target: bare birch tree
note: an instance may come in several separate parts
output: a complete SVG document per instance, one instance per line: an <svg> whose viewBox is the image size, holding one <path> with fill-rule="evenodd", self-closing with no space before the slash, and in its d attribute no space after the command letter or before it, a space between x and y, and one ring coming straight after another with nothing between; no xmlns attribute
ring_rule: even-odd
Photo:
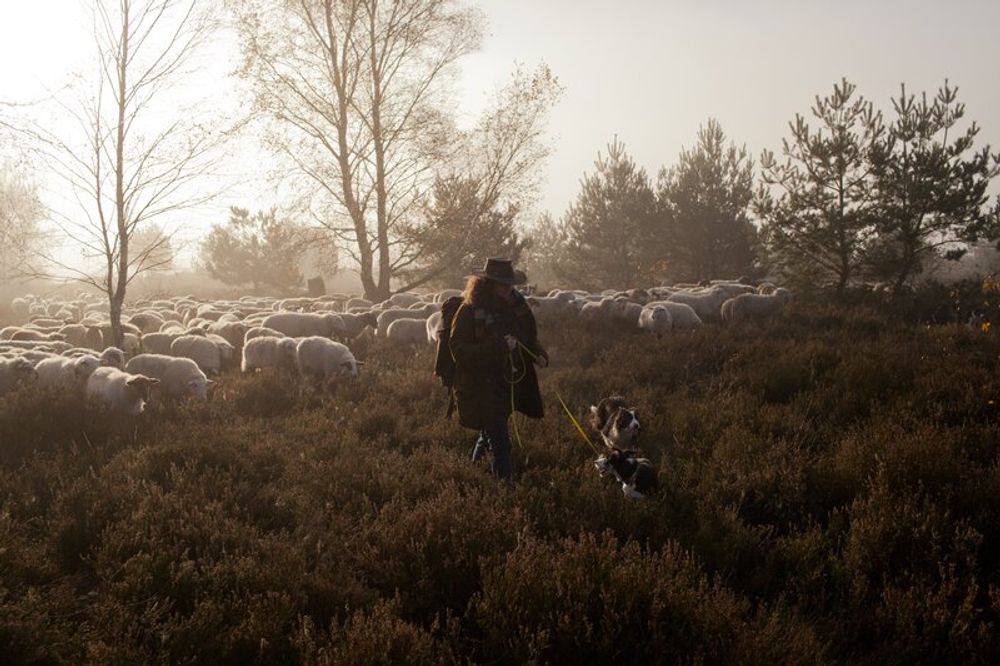
<svg viewBox="0 0 1000 666"><path fill-rule="evenodd" d="M213 195L190 187L207 174L226 135L206 117L199 120L172 95L193 67L192 58L214 28L204 0L93 0L92 25L98 72L92 92L80 103L65 102L65 94L57 98L61 113L72 119L77 131L71 135L61 135L40 126L32 131L48 164L68 187L75 209L53 210L53 224L82 250L85 262L98 261L100 268L93 270L54 252L45 253L40 273L52 275L53 271L97 288L107 295L115 344L122 346L121 314L128 287L137 275L173 259L165 251L172 236L159 225L151 235L146 228L151 222L205 202ZM140 246L133 242L140 233L144 239Z"/></svg>
<svg viewBox="0 0 1000 666"><path fill-rule="evenodd" d="M342 239L342 248L356 264L367 298L382 299L391 293L393 279L406 274L405 290L431 279L438 266L428 266L416 276L408 274L423 258L422 236L415 231L436 178L452 164L470 156L460 154L469 144L455 127L451 84L457 61L479 47L483 23L480 13L451 0L242 0L232 2L245 51L243 74L255 87L255 109L271 121L270 146L289 159L316 194L312 208L314 219ZM482 171L484 189L502 192L524 174L519 170L534 145L521 139L538 137L534 126L527 131L503 137L510 144L492 144L491 165ZM528 81L550 86L545 90L528 90L549 101L556 81L550 76ZM481 199L489 210L497 200L485 190ZM533 113L526 120L536 124L542 119Z"/></svg>

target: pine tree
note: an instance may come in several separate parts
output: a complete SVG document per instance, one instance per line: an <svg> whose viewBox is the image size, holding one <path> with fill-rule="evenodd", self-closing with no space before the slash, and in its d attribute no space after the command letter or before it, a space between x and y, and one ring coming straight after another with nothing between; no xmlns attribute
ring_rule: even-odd
<svg viewBox="0 0 1000 666"><path fill-rule="evenodd" d="M202 262L207 271L215 278L229 285L251 285L254 292L267 285L282 294L302 284L302 278L299 266L302 255L313 239L302 227L285 220L279 220L275 208L253 214L247 209L232 207L228 224L214 225L202 245Z"/></svg>
<svg viewBox="0 0 1000 666"><path fill-rule="evenodd" d="M858 274L864 262L866 246L872 234L874 210L870 155L885 133L882 117L862 96L853 97L857 87L844 79L827 98L817 97L811 112L820 124L815 130L798 114L789 125L792 137L783 141L784 162L779 163L770 151L763 151L761 162L763 184L755 197L756 212L762 221L761 234L770 259L785 278L804 283L834 286L838 295L842 295L850 280Z"/></svg>
<svg viewBox="0 0 1000 666"><path fill-rule="evenodd" d="M991 155L989 145L971 153L979 128L974 122L964 131L949 137L965 113L964 105L957 102L958 88L951 88L947 81L931 102L925 92L918 100L901 86L900 96L892 100L895 118L872 156L875 189L878 197L877 240L871 263L879 277L891 279L895 294L931 260L937 258L957 260L964 254L968 243L997 236L997 216L986 211L988 182L1000 171L1000 155Z"/></svg>
<svg viewBox="0 0 1000 666"><path fill-rule="evenodd" d="M663 250L667 258L670 277L676 280L688 281L737 276L754 272L755 256L752 246L756 231L749 219L748 208L753 196L753 162L745 147L738 149L732 144L726 147L726 138L720 123L710 118L704 127L699 128L697 145L692 149L682 149L676 168L662 170L659 177L658 196L665 222Z"/></svg>
<svg viewBox="0 0 1000 666"><path fill-rule="evenodd" d="M403 281L418 275L434 274L427 284L442 287L461 287L463 278L474 268L480 268L486 257L506 257L517 263L528 242L517 232L516 223L519 211L514 205L490 206L481 193L479 180L458 175L436 179L433 189L433 198L420 223L408 229L403 235L416 247L422 247L422 252L412 255L412 260L405 256L399 258L397 274Z"/></svg>
<svg viewBox="0 0 1000 666"><path fill-rule="evenodd" d="M595 162L595 173L584 176L577 200L568 210L563 221L567 237L564 262L559 268L560 277L573 285L592 290L635 287L655 278L657 244L653 242L658 219L656 199L645 171L637 166L625 150L624 144L616 138L608 145L607 156L600 154Z"/></svg>

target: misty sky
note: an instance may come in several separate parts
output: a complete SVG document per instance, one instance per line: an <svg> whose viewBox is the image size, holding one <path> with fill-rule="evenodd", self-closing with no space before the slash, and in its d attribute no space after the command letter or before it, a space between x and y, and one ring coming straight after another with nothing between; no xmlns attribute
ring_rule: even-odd
<svg viewBox="0 0 1000 666"><path fill-rule="evenodd" d="M961 88L959 98L967 104L967 116L982 125L980 140L1000 149L1000 41L995 38L1000 19L1000 0L960 0L946 3L927 0L699 0L624 0L617 2L582 0L480 0L490 27L481 52L467 59L459 85L461 111L471 119L519 61L528 67L546 61L566 89L548 124L552 151L539 208L560 215L577 194L579 179L615 133L653 178L661 165L674 163L681 147L693 144L697 129L710 115L718 119L729 137L747 145L756 158L763 147L777 150L795 112L807 112L815 94L827 94L843 75L858 85L859 91L888 111L890 98L904 80L910 90L934 92L946 77ZM77 0L0 0L0 98L31 98L45 88L57 89L91 49ZM194 221L202 230L221 217L230 203L253 205L257 202L223 201ZM207 92L227 88L216 81L205 83ZM216 77L226 70L225 63L215 63Z"/></svg>

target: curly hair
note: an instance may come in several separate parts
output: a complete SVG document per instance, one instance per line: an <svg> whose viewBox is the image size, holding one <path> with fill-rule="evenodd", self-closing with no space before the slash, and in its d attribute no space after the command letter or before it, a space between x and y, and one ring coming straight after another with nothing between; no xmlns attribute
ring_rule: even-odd
<svg viewBox="0 0 1000 666"><path fill-rule="evenodd" d="M489 302L491 295L491 289L493 282L488 278L480 276L469 276L462 294L463 302L468 305L473 305L482 306Z"/></svg>

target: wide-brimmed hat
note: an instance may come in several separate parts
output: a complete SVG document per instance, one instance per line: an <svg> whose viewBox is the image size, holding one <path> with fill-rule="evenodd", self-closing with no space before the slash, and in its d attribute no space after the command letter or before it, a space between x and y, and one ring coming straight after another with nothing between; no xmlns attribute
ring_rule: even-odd
<svg viewBox="0 0 1000 666"><path fill-rule="evenodd" d="M521 271L514 271L511 260L502 258L488 258L483 269L473 271L472 276L487 278L494 281L509 285L517 285L524 284L527 280L526 275Z"/></svg>

